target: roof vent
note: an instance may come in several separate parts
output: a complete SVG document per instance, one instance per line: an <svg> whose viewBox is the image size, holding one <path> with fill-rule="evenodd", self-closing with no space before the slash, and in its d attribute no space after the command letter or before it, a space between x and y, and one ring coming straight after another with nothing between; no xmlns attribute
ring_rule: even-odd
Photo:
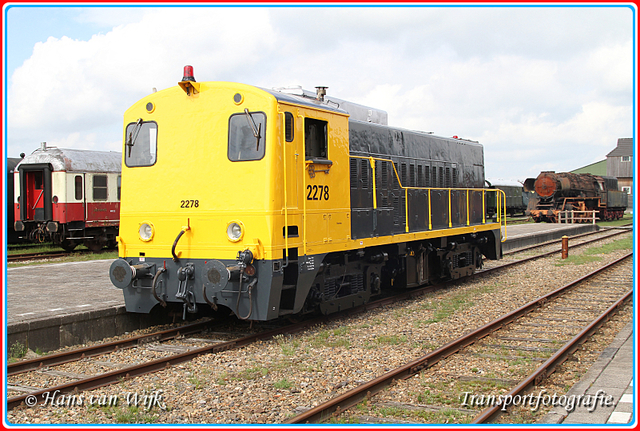
<svg viewBox="0 0 640 431"><path fill-rule="evenodd" d="M324 96L325 96L327 91L326 91L328 87L323 86L314 87L316 88L316 99L321 102L324 101Z"/></svg>

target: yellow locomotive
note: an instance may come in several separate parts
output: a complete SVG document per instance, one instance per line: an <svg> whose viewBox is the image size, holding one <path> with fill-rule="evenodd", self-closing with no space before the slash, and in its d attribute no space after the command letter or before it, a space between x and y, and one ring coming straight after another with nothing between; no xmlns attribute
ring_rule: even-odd
<svg viewBox="0 0 640 431"><path fill-rule="evenodd" d="M154 93L136 103L125 112L119 244L119 257L109 269L112 282L124 291L126 307L129 312L149 313L154 306L177 306L192 314L202 307L226 307L242 319L269 320L285 315L318 311L328 313L360 305L387 287L400 289L470 274L482 265L482 257L501 259L501 241L507 232L502 212L495 221L485 219L485 202L493 191L484 189L483 149L478 143L386 126L386 113L326 96L326 89L320 86L315 94L301 90L269 90L228 82L196 82L188 65L178 86Z"/></svg>

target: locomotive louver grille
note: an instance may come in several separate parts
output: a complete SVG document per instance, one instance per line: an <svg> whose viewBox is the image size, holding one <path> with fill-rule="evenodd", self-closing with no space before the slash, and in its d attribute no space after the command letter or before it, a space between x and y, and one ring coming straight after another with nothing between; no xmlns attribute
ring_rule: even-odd
<svg viewBox="0 0 640 431"><path fill-rule="evenodd" d="M350 162L350 178L351 188L353 189L357 189L358 180L357 169L357 160L355 159L351 159Z"/></svg>
<svg viewBox="0 0 640 431"><path fill-rule="evenodd" d="M399 190L399 182L397 174L395 174L399 172L397 163L394 163L395 170L391 173L392 177L393 189L395 190Z"/></svg>
<svg viewBox="0 0 640 431"><path fill-rule="evenodd" d="M386 161L380 162L381 164L381 170L380 168L381 176L381 185L382 189L388 189L388 166Z"/></svg>
<svg viewBox="0 0 640 431"><path fill-rule="evenodd" d="M368 189L369 187L369 166L368 168L369 161L367 160L361 160L361 168L362 188L364 189Z"/></svg>
<svg viewBox="0 0 640 431"><path fill-rule="evenodd" d="M400 208L399 210L400 205L398 196L394 196L393 198L394 218L394 224L398 224L399 220L399 214Z"/></svg>
<svg viewBox="0 0 640 431"><path fill-rule="evenodd" d="M401 182L403 187L405 187L408 185L407 182L407 167L406 163L402 163L401 168Z"/></svg>

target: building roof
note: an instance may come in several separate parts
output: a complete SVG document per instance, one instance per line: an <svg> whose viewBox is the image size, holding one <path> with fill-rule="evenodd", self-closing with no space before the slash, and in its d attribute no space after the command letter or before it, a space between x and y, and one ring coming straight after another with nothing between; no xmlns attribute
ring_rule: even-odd
<svg viewBox="0 0 640 431"><path fill-rule="evenodd" d="M633 155L633 138L619 138L618 140L617 147L606 156L608 157L631 156Z"/></svg>
<svg viewBox="0 0 640 431"><path fill-rule="evenodd" d="M600 176L605 176L607 173L607 160L605 159L585 166L571 171L569 172L576 174L581 174L585 173Z"/></svg>

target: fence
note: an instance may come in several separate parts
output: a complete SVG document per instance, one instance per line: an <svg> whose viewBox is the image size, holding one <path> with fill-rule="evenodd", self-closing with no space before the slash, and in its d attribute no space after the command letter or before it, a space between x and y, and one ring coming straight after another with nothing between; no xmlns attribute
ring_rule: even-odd
<svg viewBox="0 0 640 431"><path fill-rule="evenodd" d="M597 216L598 210L590 211L581 211L569 210L567 211L558 211L556 222L559 223L579 223L590 222L594 225L599 218Z"/></svg>

